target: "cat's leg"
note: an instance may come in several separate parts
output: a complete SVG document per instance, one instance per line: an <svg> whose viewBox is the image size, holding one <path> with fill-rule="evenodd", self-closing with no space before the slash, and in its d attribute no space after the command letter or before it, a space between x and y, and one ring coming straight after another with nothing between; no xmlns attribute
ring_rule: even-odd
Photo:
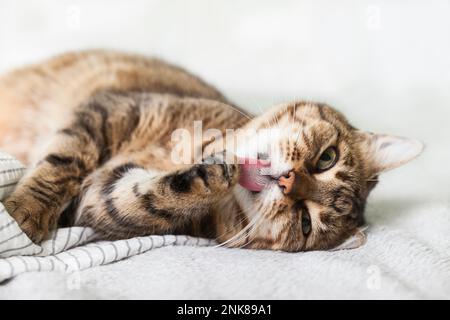
<svg viewBox="0 0 450 320"><path fill-rule="evenodd" d="M145 168L137 163L131 162L124 162L111 167L105 167L100 169L87 178L82 190L75 225L90 226L100 233L103 239L120 239L151 234L161 234L173 232L194 215L207 214L212 204L231 195L231 190L238 180L238 167L233 164L201 164L193 165L183 169L165 173Z"/></svg>
<svg viewBox="0 0 450 320"><path fill-rule="evenodd" d="M39 242L45 238L50 230L56 227L56 222L63 207L69 200L77 195L83 178L96 167L97 161L94 148L89 144L82 142L78 138L59 134L55 142L50 148L49 153L20 181L16 189L4 202L6 209L32 241Z"/></svg>
<svg viewBox="0 0 450 320"><path fill-rule="evenodd" d="M112 143L112 128L117 128L117 136L125 136L120 130L125 131L127 126L115 126L113 121L122 121L120 117L114 116L114 109L105 108L100 101L93 99L77 109L73 118L66 127L55 134L45 154L35 167L31 168L27 174L19 183L16 189L5 201L6 209L16 220L24 232L35 242L39 242L47 236L50 230L56 227L56 223L63 208L73 197L77 196L83 179L103 161L108 158Z"/></svg>

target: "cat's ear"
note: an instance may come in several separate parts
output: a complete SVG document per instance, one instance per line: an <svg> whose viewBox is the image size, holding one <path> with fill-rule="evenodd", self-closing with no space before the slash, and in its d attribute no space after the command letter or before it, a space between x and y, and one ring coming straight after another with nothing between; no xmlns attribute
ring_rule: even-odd
<svg viewBox="0 0 450 320"><path fill-rule="evenodd" d="M342 250L355 249L365 244L367 238L364 232L367 228L368 227L361 227L363 228L358 228L355 233L338 246L330 250L333 251Z"/></svg>
<svg viewBox="0 0 450 320"><path fill-rule="evenodd" d="M371 167L372 174L376 174L396 168L410 161L418 156L423 151L424 147L423 143L418 140L383 134L376 134L364 132L358 132L361 138L361 148L363 155L366 159Z"/></svg>

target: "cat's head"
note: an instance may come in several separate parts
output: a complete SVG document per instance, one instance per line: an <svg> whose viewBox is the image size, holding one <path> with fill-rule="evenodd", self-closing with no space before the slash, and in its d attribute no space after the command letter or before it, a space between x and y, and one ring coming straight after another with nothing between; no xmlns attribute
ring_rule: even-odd
<svg viewBox="0 0 450 320"><path fill-rule="evenodd" d="M266 187L259 191L250 191L240 185L235 186L234 194L249 223L246 233L246 247L255 248L278 249L288 251L322 250L359 247L366 239L361 229L364 225L363 215L367 197L376 184L380 173L397 167L411 160L421 153L424 145L416 140L386 135L363 132L351 126L342 114L328 106L321 104L298 102L275 107L250 121L244 129L254 129L241 131L237 146L237 155L243 157L253 155L270 163ZM235 242L239 246L242 242Z"/></svg>

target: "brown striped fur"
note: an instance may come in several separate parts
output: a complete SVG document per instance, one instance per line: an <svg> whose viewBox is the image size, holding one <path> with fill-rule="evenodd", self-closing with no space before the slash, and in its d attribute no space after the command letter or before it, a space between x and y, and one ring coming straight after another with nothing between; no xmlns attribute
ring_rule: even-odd
<svg viewBox="0 0 450 320"><path fill-rule="evenodd" d="M237 110L214 88L187 72L158 60L135 55L100 50L65 54L45 62L10 73L0 78L0 148L14 155L31 167L4 205L33 241L40 242L63 218L71 224L94 227L105 239L119 239L142 235L174 233L213 237L228 246L292 251L333 248L356 234L363 223L363 212L367 197L379 173L408 161L420 152L416 150L407 156L385 160L377 158L377 152L410 140L398 140L394 137L368 134L354 129L341 114L326 105L304 102L297 102L276 106L264 114L253 118ZM240 167L232 163L176 165L170 161L170 153L174 145L170 138L174 129L183 128L191 131L194 120L202 120L203 130L215 128L223 132L227 129L282 127L284 134L279 140L269 142L278 145L282 155L280 173L287 168L297 174L292 194L284 196L276 184L256 195L237 185ZM325 172L316 172L314 167L324 147L334 145L340 154L336 166ZM311 231L306 234L301 229L306 216L311 220ZM190 147L203 149L212 146L207 140Z"/></svg>

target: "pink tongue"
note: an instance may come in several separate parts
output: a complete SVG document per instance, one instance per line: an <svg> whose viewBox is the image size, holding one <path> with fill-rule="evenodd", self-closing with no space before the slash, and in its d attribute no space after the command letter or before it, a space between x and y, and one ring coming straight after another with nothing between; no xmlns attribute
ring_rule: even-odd
<svg viewBox="0 0 450 320"><path fill-rule="evenodd" d="M250 191L254 191L258 192L263 190L267 184L270 178L267 174L263 174L265 171L260 169L270 167L270 162L247 158L241 158L242 165L240 165L241 171L240 175L239 184L246 189Z"/></svg>

